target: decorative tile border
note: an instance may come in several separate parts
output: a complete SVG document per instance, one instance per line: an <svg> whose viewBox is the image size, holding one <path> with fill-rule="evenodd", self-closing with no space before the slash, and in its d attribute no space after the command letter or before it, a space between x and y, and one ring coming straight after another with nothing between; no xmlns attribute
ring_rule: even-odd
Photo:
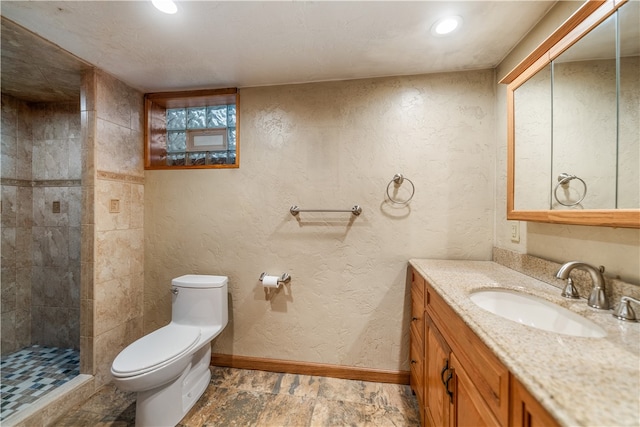
<svg viewBox="0 0 640 427"><path fill-rule="evenodd" d="M77 187L82 186L82 180L38 180L33 182L33 187Z"/></svg>
<svg viewBox="0 0 640 427"><path fill-rule="evenodd" d="M100 179L107 180L118 181L136 184L144 184L144 177L118 173L114 172L103 171L97 170L97 178Z"/></svg>
<svg viewBox="0 0 640 427"><path fill-rule="evenodd" d="M1 178L0 184L4 186L31 187L75 187L82 186L82 180L24 180L8 178Z"/></svg>

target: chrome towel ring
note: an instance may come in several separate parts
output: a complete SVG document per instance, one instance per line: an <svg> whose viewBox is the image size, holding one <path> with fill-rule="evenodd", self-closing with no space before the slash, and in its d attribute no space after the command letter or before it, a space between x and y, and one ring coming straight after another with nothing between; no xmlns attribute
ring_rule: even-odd
<svg viewBox="0 0 640 427"><path fill-rule="evenodd" d="M553 190L554 197L558 203L564 206L569 206L567 207L575 206L579 204L583 201L586 196L587 192L587 185L584 180L574 175L571 175L567 173L562 173L557 177L558 183ZM557 191L560 186L564 186L568 185L570 181L576 179L581 181L584 187L584 192L581 198L577 201L573 203L564 203L560 201L557 195Z"/></svg>
<svg viewBox="0 0 640 427"><path fill-rule="evenodd" d="M415 193L415 187L412 181L401 174L395 174L394 176L387 186L386 190L389 201L395 204L405 205L409 203L413 197ZM391 185L394 184L394 187L399 187L404 181L408 181L411 186L411 194L406 200L402 201L394 199L391 195L390 192Z"/></svg>

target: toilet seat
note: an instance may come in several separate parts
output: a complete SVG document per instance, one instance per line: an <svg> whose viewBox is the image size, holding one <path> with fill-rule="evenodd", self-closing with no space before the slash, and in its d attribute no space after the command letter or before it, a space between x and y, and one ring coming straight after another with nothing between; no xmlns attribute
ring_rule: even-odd
<svg viewBox="0 0 640 427"><path fill-rule="evenodd" d="M191 326L185 326L170 324L139 339L124 349L115 359L111 368L112 375L120 377L130 377L143 374L153 370L162 365L166 364L188 352L198 343L201 334L199 328Z"/></svg>

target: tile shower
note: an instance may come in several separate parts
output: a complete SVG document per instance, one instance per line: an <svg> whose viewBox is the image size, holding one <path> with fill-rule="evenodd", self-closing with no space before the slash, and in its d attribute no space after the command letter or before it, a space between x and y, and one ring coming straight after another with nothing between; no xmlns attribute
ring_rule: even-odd
<svg viewBox="0 0 640 427"><path fill-rule="evenodd" d="M13 359L32 367L35 360L58 359L54 357L41 358L42 351L59 351L65 355L65 369L75 373L73 366L69 367L69 359L77 363L80 340L80 232L81 210L81 128L79 103L28 103L2 94L2 177L1 292L1 343L3 384L7 383L4 373L19 372L19 366L6 364ZM2 419L11 414L5 401L11 395L2 387ZM32 356L14 357L22 348ZM44 383L59 383L59 378ZM33 390L38 390L34 379ZM17 388L32 389L23 385ZM31 396L23 401L32 401ZM15 409L21 405L10 405Z"/></svg>

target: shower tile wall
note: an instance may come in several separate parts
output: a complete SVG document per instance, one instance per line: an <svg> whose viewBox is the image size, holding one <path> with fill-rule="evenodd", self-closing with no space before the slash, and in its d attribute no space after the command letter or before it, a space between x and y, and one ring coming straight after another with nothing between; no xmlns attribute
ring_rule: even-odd
<svg viewBox="0 0 640 427"><path fill-rule="evenodd" d="M80 239L80 206L81 186L80 125L79 104L28 104L4 95L2 99L2 279L2 353L7 354L32 343L68 348L79 349ZM59 212L53 213L53 201L60 202Z"/></svg>
<svg viewBox="0 0 640 427"><path fill-rule="evenodd" d="M142 94L100 70L89 70L83 77L81 104L83 121L85 166L83 173L84 207L82 222L83 244L82 272L83 276L81 346L81 372L94 374L96 387L111 381L110 366L118 352L143 334L144 268L144 237L143 233L144 215L143 117L144 106ZM120 210L113 213L109 208L113 199L119 200Z"/></svg>
<svg viewBox="0 0 640 427"><path fill-rule="evenodd" d="M32 174L34 183L33 196L32 263L32 342L39 345L79 349L80 291L80 220L81 192L80 113L79 104L38 104L32 106L33 145ZM53 212L53 202L60 202L59 212Z"/></svg>
<svg viewBox="0 0 640 427"><path fill-rule="evenodd" d="M1 304L1 346L2 354L7 354L30 344L31 336L30 312L31 308L31 253L32 201L31 172L32 140L29 109L27 104L8 96L2 95L1 158L1 186L2 204L1 223L2 227L1 238L1 278L0 282Z"/></svg>

